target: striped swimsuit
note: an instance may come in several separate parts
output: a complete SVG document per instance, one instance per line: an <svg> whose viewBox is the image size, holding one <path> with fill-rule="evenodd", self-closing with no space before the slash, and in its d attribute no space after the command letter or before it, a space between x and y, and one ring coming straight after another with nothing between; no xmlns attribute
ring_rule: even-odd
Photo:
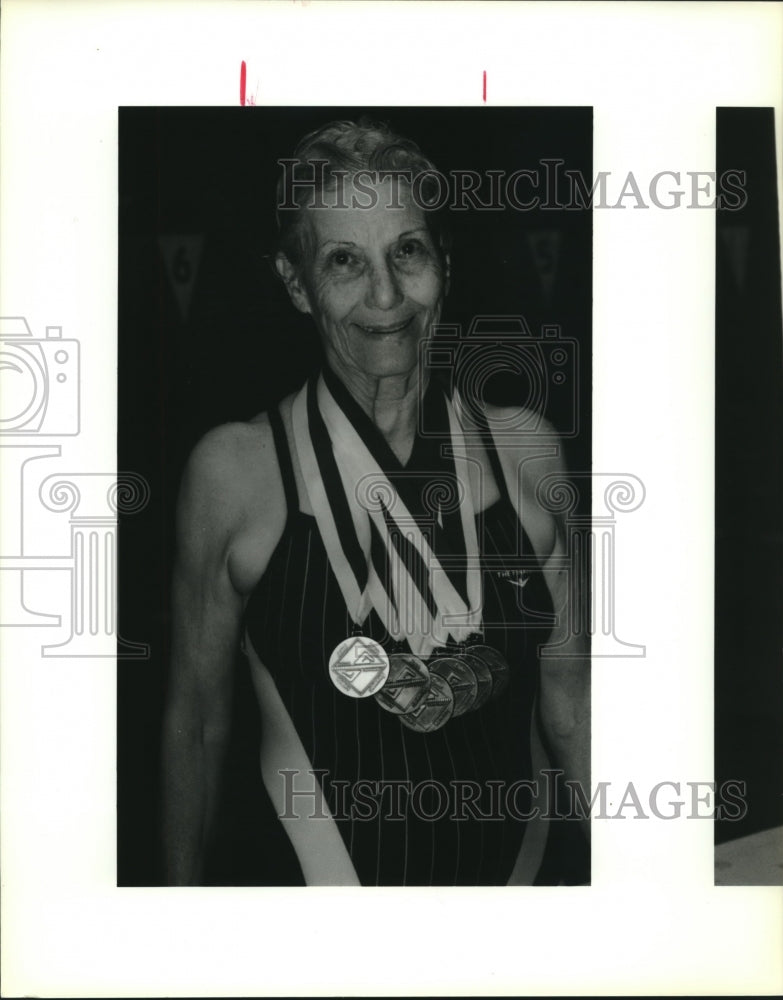
<svg viewBox="0 0 783 1000"><path fill-rule="evenodd" d="M328 675L328 659L333 648L351 633L352 623L325 552L314 517L300 510L288 439L277 409L269 413L288 507L287 522L265 573L248 600L244 623L256 653L270 672L318 779L362 885L499 885L507 882L525 840L527 882L537 881L546 833L527 831L535 825L524 819L531 808L530 790L521 782L540 777L539 769L548 765L537 753L536 698L539 686L537 646L546 642L553 625L550 594L511 501L494 448L488 451L501 497L476 517L483 572L485 641L503 653L511 667L511 683L501 697L448 722L442 729L426 734L410 731L372 699L354 699L337 692ZM433 443L418 435L404 475L421 475L422 486L430 481ZM364 633L388 645L384 629L373 610L364 625Z"/></svg>

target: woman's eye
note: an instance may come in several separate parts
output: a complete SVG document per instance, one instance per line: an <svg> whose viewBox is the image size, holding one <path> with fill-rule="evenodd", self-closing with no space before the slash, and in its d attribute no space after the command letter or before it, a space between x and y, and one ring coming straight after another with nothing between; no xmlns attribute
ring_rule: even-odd
<svg viewBox="0 0 783 1000"><path fill-rule="evenodd" d="M329 268L335 268L339 270L343 270L355 267L359 263L356 255L350 250L346 248L332 250L325 259L325 266Z"/></svg>
<svg viewBox="0 0 783 1000"><path fill-rule="evenodd" d="M325 275L330 275L336 279L352 279L358 276L362 271L364 264L362 256L345 247L334 250L326 256L321 265L321 269Z"/></svg>
<svg viewBox="0 0 783 1000"><path fill-rule="evenodd" d="M402 257L407 257L409 258L417 255L422 252L423 248L422 244L417 240L407 240L400 245L399 252Z"/></svg>

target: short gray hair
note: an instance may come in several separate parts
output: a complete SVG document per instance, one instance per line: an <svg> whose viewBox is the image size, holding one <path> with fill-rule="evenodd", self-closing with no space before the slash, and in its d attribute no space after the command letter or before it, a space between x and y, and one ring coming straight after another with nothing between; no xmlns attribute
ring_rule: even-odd
<svg viewBox="0 0 783 1000"><path fill-rule="evenodd" d="M405 170L414 175L423 174L422 190L425 203L431 188L439 183L435 178L439 171L415 142L396 133L385 123L372 121L363 117L358 123L346 120L331 122L305 135L298 144L292 157L284 161L291 171L280 173L277 185L277 203L278 251L283 253L296 268L302 264L306 252L302 231L302 209L312 202L315 192L322 192L337 184L337 176L351 176L363 170L379 172ZM438 248L445 254L449 248L449 237L443 209L429 210L423 205L428 226ZM294 181L290 191L286 190L286 178Z"/></svg>

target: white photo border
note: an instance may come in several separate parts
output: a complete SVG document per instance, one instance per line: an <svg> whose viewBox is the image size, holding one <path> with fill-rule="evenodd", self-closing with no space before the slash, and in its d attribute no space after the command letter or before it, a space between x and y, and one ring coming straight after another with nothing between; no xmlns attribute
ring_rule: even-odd
<svg viewBox="0 0 783 1000"><path fill-rule="evenodd" d="M239 102L240 64L247 65L247 93L268 105L482 105L485 71L488 103L594 107L594 170L647 178L662 170L715 170L715 109L720 106L775 106L780 181L783 7L779 4L634 4L123 2L9 0L4 4L0 100L2 132L1 316L24 316L37 338L51 325L80 342L82 422L79 435L61 439L53 470L99 476L116 470L117 108L134 105L234 106ZM42 658L40 629L3 630L2 727L4 991L6 995L109 996L268 995L777 993L783 986L783 900L779 888L713 886L713 825L706 820L593 822L592 887L485 890L122 889L116 887L115 664L110 657ZM713 771L713 533L714 215L710 210L635 211L629 208L594 212L594 469L634 473L646 486L646 504L624 522L617 554L617 618L625 634L647 646L646 658L598 661L594 673L593 779L652 788L658 781L709 781ZM59 535L39 543L51 557L68 541Z"/></svg>

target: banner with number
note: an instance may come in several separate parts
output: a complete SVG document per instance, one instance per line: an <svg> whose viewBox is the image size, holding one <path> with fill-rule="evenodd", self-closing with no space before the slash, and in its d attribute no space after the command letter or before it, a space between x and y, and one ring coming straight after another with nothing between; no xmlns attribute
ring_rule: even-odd
<svg viewBox="0 0 783 1000"><path fill-rule="evenodd" d="M200 234L168 234L157 237L169 280L183 323L187 322L205 237Z"/></svg>

